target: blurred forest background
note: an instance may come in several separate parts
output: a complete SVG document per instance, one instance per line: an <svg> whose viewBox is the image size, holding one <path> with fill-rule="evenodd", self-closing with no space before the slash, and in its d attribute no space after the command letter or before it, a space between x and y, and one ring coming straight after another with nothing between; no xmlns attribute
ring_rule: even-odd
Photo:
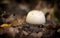
<svg viewBox="0 0 60 38"><path fill-rule="evenodd" d="M18 8L22 9L20 10L22 12L21 10L23 10L26 12L24 14L26 15L28 11L35 9L39 10L43 10L43 8L45 13L51 9L54 9L54 16L57 18L54 20L60 21L60 7L59 9L60 5L60 1L58 0L0 0L0 13L2 13L3 12L4 14L4 11L12 13L15 13L17 10L18 12L19 13L18 9L19 10ZM23 6L24 4L25 6L26 7ZM20 4L20 8L19 6ZM14 10L15 8L16 10ZM23 9L23 8L24 8L25 9ZM48 10L47 11L47 9L48 9ZM1 12L1 10L2 10L2 11Z"/></svg>
<svg viewBox="0 0 60 38"><path fill-rule="evenodd" d="M60 38L60 0L0 0L0 26L1 26L2 24L12 24L12 26L8 26L9 28L4 27L4 26L0 27L0 38ZM28 28L33 26L27 26L27 25L29 25L29 24L26 24L25 19L26 16L30 10L42 10L46 16L47 22L46 25L40 27L42 27L43 30L41 32L38 32L39 34L38 37L37 36L35 32L37 31L39 28L34 28L36 31L32 33L32 32L30 32L31 31L31 27L30 30L28 31ZM17 29L16 27L20 28L20 27L23 28L23 30L20 29ZM26 27L27 31L26 30L24 30ZM41 33L43 33L43 35ZM32 35L31 37L30 35ZM29 35L29 34L31 34ZM40 36L40 35L42 35ZM3 37L3 36L5 36ZM22 25L22 26L21 26ZM25 26L26 25L26 26ZM18 26L19 26L19 27ZM38 27L39 27L39 26ZM41 30L41 29L40 30ZM12 31L11 31L12 30ZM34 37L33 37L34 36Z"/></svg>

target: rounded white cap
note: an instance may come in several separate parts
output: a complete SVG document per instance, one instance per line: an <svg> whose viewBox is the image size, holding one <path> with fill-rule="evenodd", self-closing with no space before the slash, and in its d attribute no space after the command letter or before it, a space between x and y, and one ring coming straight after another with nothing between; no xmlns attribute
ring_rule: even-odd
<svg viewBox="0 0 60 38"><path fill-rule="evenodd" d="M29 12L26 18L26 22L30 24L44 24L46 21L44 13L41 11L35 10L33 10Z"/></svg>

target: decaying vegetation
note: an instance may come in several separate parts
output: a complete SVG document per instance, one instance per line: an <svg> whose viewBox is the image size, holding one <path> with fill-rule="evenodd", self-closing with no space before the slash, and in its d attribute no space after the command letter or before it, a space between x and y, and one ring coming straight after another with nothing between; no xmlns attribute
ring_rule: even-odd
<svg viewBox="0 0 60 38"><path fill-rule="evenodd" d="M60 1L58 0L0 0L0 38L60 38L60 7L59 9L60 5ZM27 15L29 11L31 11L32 10L42 10L44 13L46 17L46 24L42 25L35 25L26 23L25 18L26 20L26 15Z"/></svg>

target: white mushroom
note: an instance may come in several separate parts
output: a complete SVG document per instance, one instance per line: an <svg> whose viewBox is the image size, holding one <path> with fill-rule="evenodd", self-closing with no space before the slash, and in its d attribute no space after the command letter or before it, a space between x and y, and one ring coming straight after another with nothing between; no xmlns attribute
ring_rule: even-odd
<svg viewBox="0 0 60 38"><path fill-rule="evenodd" d="M30 24L44 24L46 21L45 16L43 12L38 10L33 10L29 12L26 18L26 22Z"/></svg>

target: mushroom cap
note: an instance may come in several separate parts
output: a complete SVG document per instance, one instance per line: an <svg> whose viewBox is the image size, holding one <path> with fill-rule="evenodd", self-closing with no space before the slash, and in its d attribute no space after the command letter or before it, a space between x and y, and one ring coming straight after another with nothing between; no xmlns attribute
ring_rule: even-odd
<svg viewBox="0 0 60 38"><path fill-rule="evenodd" d="M27 15L26 20L27 23L32 24L44 24L46 21L45 16L43 12L44 11L35 10L30 11Z"/></svg>

